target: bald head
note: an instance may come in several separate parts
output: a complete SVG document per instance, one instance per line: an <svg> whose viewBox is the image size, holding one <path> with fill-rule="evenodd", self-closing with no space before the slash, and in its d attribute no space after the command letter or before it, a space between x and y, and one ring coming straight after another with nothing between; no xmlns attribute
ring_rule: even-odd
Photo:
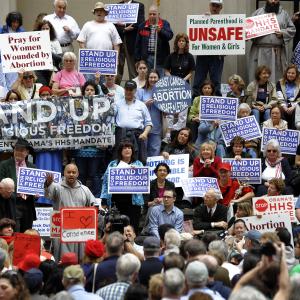
<svg viewBox="0 0 300 300"><path fill-rule="evenodd" d="M199 255L197 258L197 259L205 264L208 270L208 273L209 277L214 277L215 274L218 268L218 262L216 258L210 255Z"/></svg>
<svg viewBox="0 0 300 300"><path fill-rule="evenodd" d="M1 180L0 185L0 195L5 199L9 199L14 191L15 187L14 181L10 178L5 178Z"/></svg>
<svg viewBox="0 0 300 300"><path fill-rule="evenodd" d="M74 164L69 164L65 166L64 174L65 180L68 185L72 187L76 185L77 179L79 175L79 172L77 166Z"/></svg>
<svg viewBox="0 0 300 300"><path fill-rule="evenodd" d="M157 23L157 20L159 15L158 11L158 7L154 4L149 7L149 21L151 25L153 25Z"/></svg>

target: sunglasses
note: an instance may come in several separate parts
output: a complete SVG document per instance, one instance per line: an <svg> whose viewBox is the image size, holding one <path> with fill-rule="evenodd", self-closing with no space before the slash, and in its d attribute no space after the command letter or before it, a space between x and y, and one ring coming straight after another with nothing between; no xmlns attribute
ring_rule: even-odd
<svg viewBox="0 0 300 300"><path fill-rule="evenodd" d="M268 149L267 152L269 153L273 152L271 153L276 153L277 151L278 150L274 150Z"/></svg>
<svg viewBox="0 0 300 300"><path fill-rule="evenodd" d="M33 79L35 77L32 75L27 75L23 76L23 79L25 80L29 79Z"/></svg>

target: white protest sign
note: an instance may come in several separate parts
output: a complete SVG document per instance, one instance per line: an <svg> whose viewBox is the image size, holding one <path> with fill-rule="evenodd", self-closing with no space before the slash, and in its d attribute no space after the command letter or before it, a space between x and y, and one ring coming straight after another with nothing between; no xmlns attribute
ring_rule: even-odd
<svg viewBox="0 0 300 300"><path fill-rule="evenodd" d="M270 13L268 14L259 15L255 16L246 18L246 28L245 26L246 34L246 40L255 38L260 36L264 36L270 34L271 34L277 31L280 31L280 27L275 13Z"/></svg>
<svg viewBox="0 0 300 300"><path fill-rule="evenodd" d="M253 210L254 214L272 215L280 213L288 213L290 217L290 222L297 222L295 215L294 196L292 195L282 195L278 196L273 196L267 197L269 196L254 197L252 200L253 206Z"/></svg>
<svg viewBox="0 0 300 300"><path fill-rule="evenodd" d="M35 210L36 210L36 214L37 220L34 221L33 224L32 228L38 231L41 237L42 236L50 236L50 222L51 216L53 209L52 207L36 207Z"/></svg>
<svg viewBox="0 0 300 300"><path fill-rule="evenodd" d="M245 14L234 14L230 15L187 15L187 34L189 38L189 50L191 54L196 55L245 55L245 35L244 30L245 18Z"/></svg>
<svg viewBox="0 0 300 300"><path fill-rule="evenodd" d="M204 196L208 189L209 189L213 188L222 200L222 194L221 192L216 178L208 177L194 177L192 178L182 179L182 188L184 192L185 196L190 197L204 197Z"/></svg>
<svg viewBox="0 0 300 300"><path fill-rule="evenodd" d="M53 69L52 55L51 48L49 33L48 31L37 31L33 32L11 33L5 34L1 34L0 39L1 59L3 71L4 73L17 72L21 69L25 69L25 71L38 70Z"/></svg>
<svg viewBox="0 0 300 300"><path fill-rule="evenodd" d="M183 179L188 178L189 168L189 154L181 154L177 155L170 155L168 160L164 159L163 156L158 156L148 157L147 160L147 166L149 167L150 173L150 181L155 179L156 177L154 170L158 163L163 162L167 164L170 168L171 172L167 177L168 180L173 182L175 185L175 187L180 187L182 186L181 179Z"/></svg>

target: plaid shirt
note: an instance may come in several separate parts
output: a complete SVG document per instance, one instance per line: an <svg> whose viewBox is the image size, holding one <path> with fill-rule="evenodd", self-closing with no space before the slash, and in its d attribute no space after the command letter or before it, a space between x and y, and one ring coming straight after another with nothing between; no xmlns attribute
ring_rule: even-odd
<svg viewBox="0 0 300 300"><path fill-rule="evenodd" d="M123 299L126 292L130 284L127 282L117 282L112 284L111 284L104 287L98 290L98 291L95 293L101 297L106 300L119 300Z"/></svg>

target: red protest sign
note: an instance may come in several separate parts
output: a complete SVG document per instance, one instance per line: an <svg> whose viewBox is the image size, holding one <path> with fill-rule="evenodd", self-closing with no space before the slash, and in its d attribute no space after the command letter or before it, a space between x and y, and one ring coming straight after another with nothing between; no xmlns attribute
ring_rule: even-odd
<svg viewBox="0 0 300 300"><path fill-rule="evenodd" d="M85 208L81 208L65 208L61 209L61 241L66 243L71 242L85 242L90 239L97 239L97 226L98 222L97 215L97 209L92 207L88 208L84 207Z"/></svg>
<svg viewBox="0 0 300 300"><path fill-rule="evenodd" d="M40 236L20 233L16 233L15 235L14 242L13 261L13 265L16 266L20 263L27 254L32 253L36 254L40 257L41 244L41 240Z"/></svg>
<svg viewBox="0 0 300 300"><path fill-rule="evenodd" d="M60 212L58 211L52 211L51 217L50 236L52 238L60 238L61 230L60 232L61 223L61 219Z"/></svg>

